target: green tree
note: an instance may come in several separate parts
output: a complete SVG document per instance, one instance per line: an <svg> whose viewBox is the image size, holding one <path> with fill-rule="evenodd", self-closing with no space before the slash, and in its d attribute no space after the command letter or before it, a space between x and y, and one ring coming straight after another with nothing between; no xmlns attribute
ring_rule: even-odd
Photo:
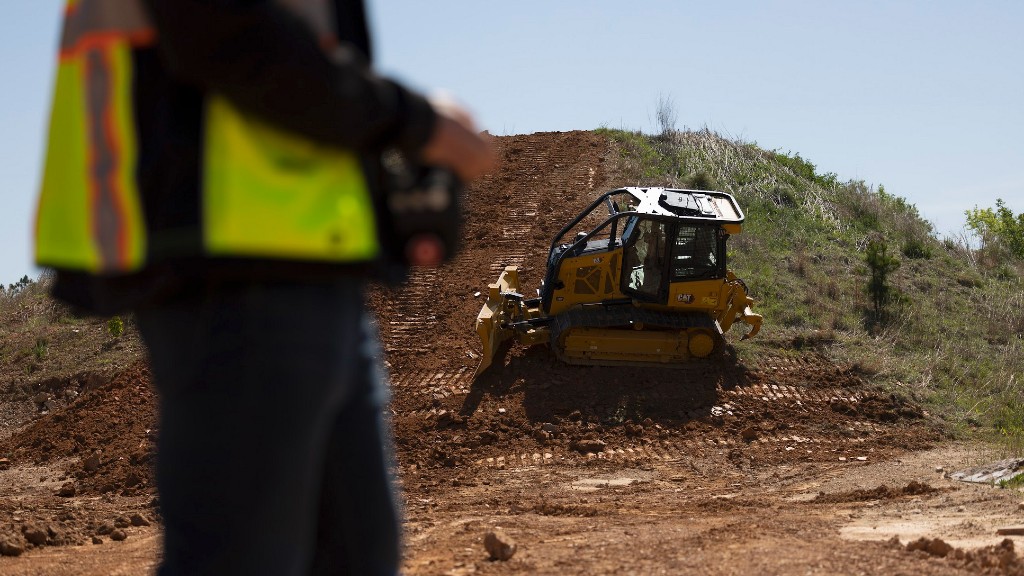
<svg viewBox="0 0 1024 576"><path fill-rule="evenodd" d="M965 212L968 228L980 238L984 248L992 244L997 244L1007 249L1010 253L1019 258L1024 258L1024 213L1016 215L1007 207L1002 199L997 199L996 209L988 208L980 209L976 207Z"/></svg>
<svg viewBox="0 0 1024 576"><path fill-rule="evenodd" d="M33 280L31 280L26 274L16 283L12 283L8 285L8 290L11 295L17 294L21 292L33 284ZM0 290L1 292L4 286L0 283Z"/></svg>
<svg viewBox="0 0 1024 576"><path fill-rule="evenodd" d="M891 273L901 266L899 260L888 253L889 247L884 238L879 237L869 239L865 257L865 261L868 267L870 276L867 287L867 292L872 300L875 320L880 321L884 320L886 312L886 306L893 298L895 291L890 285L888 280Z"/></svg>

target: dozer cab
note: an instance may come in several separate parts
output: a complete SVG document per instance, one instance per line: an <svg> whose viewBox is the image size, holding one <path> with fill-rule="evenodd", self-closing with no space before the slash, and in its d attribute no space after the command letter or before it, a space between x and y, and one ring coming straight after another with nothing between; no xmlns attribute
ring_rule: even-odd
<svg viewBox="0 0 1024 576"><path fill-rule="evenodd" d="M518 266L507 266L497 282L489 285L487 299L476 320L476 329L483 343L483 356L477 375L487 369L507 341L514 339L526 345L549 344L559 359L572 364L601 365L667 365L708 357L724 347L723 333L739 322L748 328L742 339L754 336L760 329L762 317L752 312L753 302L743 281L727 269L727 237L740 232L745 216L733 196L724 192L632 187L613 190L600 196L553 238L548 255L546 272L536 296L528 298L521 292Z"/></svg>

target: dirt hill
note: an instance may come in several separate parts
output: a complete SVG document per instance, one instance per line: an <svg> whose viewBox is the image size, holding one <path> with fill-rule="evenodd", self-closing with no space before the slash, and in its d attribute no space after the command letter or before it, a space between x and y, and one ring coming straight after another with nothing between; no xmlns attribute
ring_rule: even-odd
<svg viewBox="0 0 1024 576"><path fill-rule="evenodd" d="M724 357L679 369L571 367L560 363L544 348L513 348L497 368L473 382L481 348L472 326L488 285L506 265L520 265L524 286L538 286L550 237L602 191L629 183L619 147L606 136L586 131L498 137L502 168L467 191L465 249L454 262L436 270L415 270L406 288L373 288L369 299L378 321L390 375L398 473L405 505L406 574L605 574L806 574L1021 574L1021 558L994 531L1020 515L1013 493L948 481L943 473L986 457L976 449L949 444L946 427L911 398L879 386L861 364L836 360L807 335L797 340L767 319L762 340L730 346ZM102 323L70 320L48 308L43 315L10 314L0 388L0 547L1 556L0 574L137 574L154 567L159 546L159 509L151 473L157 426L147 367L131 324L122 338L111 338ZM482 543L486 532L499 528L519 546L508 561L490 561ZM31 354L32 341L48 341L46 354ZM936 537L958 547L948 551Z"/></svg>

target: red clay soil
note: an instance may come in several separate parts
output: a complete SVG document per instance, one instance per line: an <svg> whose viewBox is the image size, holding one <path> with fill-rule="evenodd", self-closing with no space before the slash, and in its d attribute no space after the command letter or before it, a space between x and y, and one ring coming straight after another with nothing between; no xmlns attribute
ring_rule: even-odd
<svg viewBox="0 0 1024 576"><path fill-rule="evenodd" d="M888 543L840 540L838 514L847 508L891 501L895 507L956 492L906 478L894 486L888 472L868 472L942 440L926 414L911 402L878 389L853 367L837 365L813 350L746 342L742 362L731 345L721 356L679 369L582 367L563 365L545 347L514 347L477 381L472 378L482 351L472 324L488 289L505 265L519 264L525 289L538 287L551 237L599 193L624 184L616 168L616 154L606 139L589 131L497 137L502 169L469 188L464 206L466 247L454 261L437 269L414 271L406 288L375 288L368 299L378 318L392 385L391 417L407 519L405 571L410 574L611 573L789 574L868 573L943 574L982 573L980 558L1005 556L1005 547L960 563ZM73 388L72 399L1 435L0 456L8 458L8 486L0 489L0 544L29 550L22 558L0 558L0 573L102 573L102 567L65 571L59 558L34 555L33 549L98 540L108 544L114 529L133 539L149 538L157 515L151 469L156 434L155 399L144 362L106 377L83 376L54 383L54 389ZM499 527L519 541L519 551L507 561L489 561L482 545L484 533ZM109 566L153 566L158 542L154 539L128 561L112 555ZM25 398L2 397L0 402L28 402ZM771 338L771 318L762 336Z"/></svg>
<svg viewBox="0 0 1024 576"><path fill-rule="evenodd" d="M144 363L138 363L107 381L98 376L82 378L90 384L82 387L76 399L66 408L42 415L3 444L2 450L10 455L14 461L43 464L64 460L77 460L77 464L68 469L66 475L68 485L64 491L69 495L97 495L112 493L124 496L152 495L154 491L151 469L156 437L156 396L150 384L148 369Z"/></svg>

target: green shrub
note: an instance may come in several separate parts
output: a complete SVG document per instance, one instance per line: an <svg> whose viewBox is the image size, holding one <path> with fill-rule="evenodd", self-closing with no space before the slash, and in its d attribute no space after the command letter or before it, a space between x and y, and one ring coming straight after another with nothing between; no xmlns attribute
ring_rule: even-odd
<svg viewBox="0 0 1024 576"><path fill-rule="evenodd" d="M990 208L980 209L976 207L965 212L967 219L967 227L981 239L983 246L993 243L997 243L1004 247L1013 255L1018 258L1024 258L1024 213L1016 215L1007 207L1002 199L998 199L994 210Z"/></svg>
<svg viewBox="0 0 1024 576"><path fill-rule="evenodd" d="M781 208L792 208L798 206L798 198L793 188L787 185L780 185L774 187L769 194L772 201L775 205Z"/></svg>
<svg viewBox="0 0 1024 576"><path fill-rule="evenodd" d="M777 150L770 151L775 161L780 164L787 167L798 177L815 183L825 189L832 189L839 185L837 174L831 172L820 174L817 173L815 164L801 157L799 153L791 154L790 152L782 153Z"/></svg>
<svg viewBox="0 0 1024 576"><path fill-rule="evenodd" d="M114 338L119 338L123 335L124 329L124 323L120 316L114 316L107 321L107 330L109 335Z"/></svg>
<svg viewBox="0 0 1024 576"><path fill-rule="evenodd" d="M915 238L911 238L904 242L902 249L902 252L905 257L911 259L928 259L932 258L933 254L931 247L921 239Z"/></svg>
<svg viewBox="0 0 1024 576"><path fill-rule="evenodd" d="M712 191L718 189L718 185L714 178L706 171L702 171L688 177L685 182L685 187L694 190L707 190Z"/></svg>
<svg viewBox="0 0 1024 576"><path fill-rule="evenodd" d="M33 355L38 362L45 358L48 350L48 342L46 338L37 338L36 342L32 350Z"/></svg>
<svg viewBox="0 0 1024 576"><path fill-rule="evenodd" d="M869 240L865 256L865 262L868 267L870 275L866 289L872 300L875 321L884 321L886 314L886 305L898 297L898 293L889 285L889 276L900 266L900 262L895 257L888 254L888 245L884 238L876 237Z"/></svg>

